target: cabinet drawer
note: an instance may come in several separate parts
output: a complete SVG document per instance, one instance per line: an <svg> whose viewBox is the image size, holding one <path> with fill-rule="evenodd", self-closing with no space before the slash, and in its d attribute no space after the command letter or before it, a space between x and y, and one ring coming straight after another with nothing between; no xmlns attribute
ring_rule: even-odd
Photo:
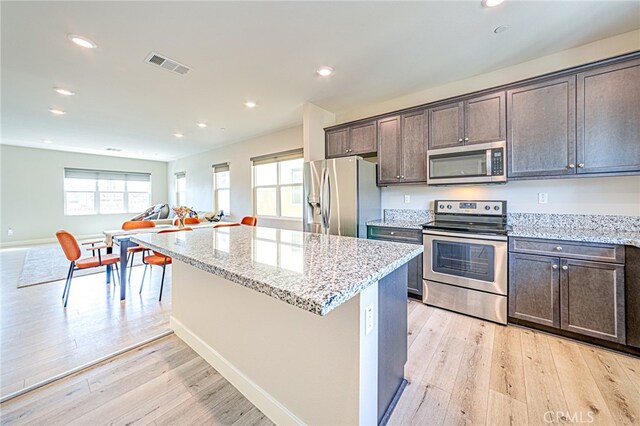
<svg viewBox="0 0 640 426"><path fill-rule="evenodd" d="M624 246L619 245L596 243L585 243L572 241L556 240L549 240L517 237L509 239L509 251L519 253L535 254L577 259L617 263L624 263L625 255L624 250Z"/></svg>
<svg viewBox="0 0 640 426"><path fill-rule="evenodd" d="M409 229L385 227L369 226L368 229L368 238L373 239L382 239L392 241L422 244L422 231Z"/></svg>

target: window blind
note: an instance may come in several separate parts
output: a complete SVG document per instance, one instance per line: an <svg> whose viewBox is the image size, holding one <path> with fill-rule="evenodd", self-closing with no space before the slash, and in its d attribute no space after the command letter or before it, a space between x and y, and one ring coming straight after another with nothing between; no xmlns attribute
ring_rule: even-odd
<svg viewBox="0 0 640 426"><path fill-rule="evenodd" d="M226 172L230 170L229 163L227 162L225 163L221 163L212 165L212 169L213 168L215 173L222 172Z"/></svg>
<svg viewBox="0 0 640 426"><path fill-rule="evenodd" d="M64 168L64 178L76 179L99 180L109 180L128 181L151 182L151 173L125 172L107 171L83 169Z"/></svg>
<svg viewBox="0 0 640 426"><path fill-rule="evenodd" d="M303 157L303 149L302 148L271 154L253 157L250 159L254 166L264 164L301 158Z"/></svg>

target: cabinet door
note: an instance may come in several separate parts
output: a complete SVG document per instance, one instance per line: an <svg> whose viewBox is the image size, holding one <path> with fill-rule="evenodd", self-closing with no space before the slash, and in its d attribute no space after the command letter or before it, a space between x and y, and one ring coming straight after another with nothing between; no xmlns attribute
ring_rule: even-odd
<svg viewBox="0 0 640 426"><path fill-rule="evenodd" d="M552 257L509 253L509 299L508 306L509 316L515 318L551 327L560 328L560 318L559 259Z"/></svg>
<svg viewBox="0 0 640 426"><path fill-rule="evenodd" d="M408 262L408 290L411 294L422 297L423 293L422 272L422 257L421 255Z"/></svg>
<svg viewBox="0 0 640 426"><path fill-rule="evenodd" d="M619 172L640 171L640 59L596 69L578 74L578 93L577 97L578 113L578 140L577 144L578 156L578 173Z"/></svg>
<svg viewBox="0 0 640 426"><path fill-rule="evenodd" d="M344 156L349 155L348 151L349 147L349 128L342 129L332 130L326 132L326 158L332 158Z"/></svg>
<svg viewBox="0 0 640 426"><path fill-rule="evenodd" d="M402 157L401 178L403 182L426 182L427 178L427 162L426 153L427 149L426 136L426 113L425 110L403 115L402 118Z"/></svg>
<svg viewBox="0 0 640 426"><path fill-rule="evenodd" d="M350 148L349 155L358 155L374 153L377 151L376 122L369 123L352 126L350 130Z"/></svg>
<svg viewBox="0 0 640 426"><path fill-rule="evenodd" d="M464 132L463 113L464 107L463 102L456 102L429 109L429 148L433 149L456 146L460 146L464 144Z"/></svg>
<svg viewBox="0 0 640 426"><path fill-rule="evenodd" d="M500 141L504 141L506 137L506 116L505 91L495 93L468 100L465 103L464 115L465 121L465 144L482 143L487 143Z"/></svg>
<svg viewBox="0 0 640 426"><path fill-rule="evenodd" d="M624 269L623 265L567 259L562 261L561 286L561 329L601 339L624 344L625 340Z"/></svg>
<svg viewBox="0 0 640 426"><path fill-rule="evenodd" d="M379 175L378 180L379 184L400 183L401 139L400 116L396 116L378 120L378 171Z"/></svg>
<svg viewBox="0 0 640 426"><path fill-rule="evenodd" d="M576 123L575 112L575 76L570 76L507 91L507 125L508 177L542 177L557 175L575 174L575 127Z"/></svg>

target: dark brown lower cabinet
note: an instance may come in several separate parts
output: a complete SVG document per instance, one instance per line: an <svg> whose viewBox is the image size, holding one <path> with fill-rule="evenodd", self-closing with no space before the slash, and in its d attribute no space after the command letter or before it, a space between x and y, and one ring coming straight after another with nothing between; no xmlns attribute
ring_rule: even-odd
<svg viewBox="0 0 640 426"><path fill-rule="evenodd" d="M619 263L613 263L591 260L588 253L595 253L588 243L571 242L570 244L582 244L585 248L580 259L571 258L571 253L563 253L561 242L554 240L541 240L512 238L510 242L509 263L509 317L515 321L524 321L532 325L538 324L545 326L545 330L556 329L579 335L619 344L626 345L625 284L625 272L624 259ZM612 250L624 253L624 246L610 245ZM532 254L522 252L535 250L543 254ZM545 249L557 245L554 252ZM602 251L604 244L598 244L598 248Z"/></svg>
<svg viewBox="0 0 640 426"><path fill-rule="evenodd" d="M510 255L509 264L509 297L508 310L511 317L556 328L560 328L560 313L559 258L515 253Z"/></svg>
<svg viewBox="0 0 640 426"><path fill-rule="evenodd" d="M618 343L625 343L625 309L624 266L599 262L595 262L566 259L561 261L561 308L561 329L589 336Z"/></svg>

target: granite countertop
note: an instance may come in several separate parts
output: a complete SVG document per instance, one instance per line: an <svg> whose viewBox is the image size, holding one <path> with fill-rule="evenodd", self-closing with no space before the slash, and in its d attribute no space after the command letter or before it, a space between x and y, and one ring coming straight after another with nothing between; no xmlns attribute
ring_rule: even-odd
<svg viewBox="0 0 640 426"><path fill-rule="evenodd" d="M144 245L193 266L318 315L325 315L396 269L422 253L423 247L418 245L326 235L259 227L238 226L214 229L208 228L182 232L158 234L142 234L131 237L131 241Z"/></svg>
<svg viewBox="0 0 640 426"><path fill-rule="evenodd" d="M367 226L389 227L400 228L421 230L422 226L425 222L424 221L418 222L414 220L384 220L378 219L380 220L374 220L366 222Z"/></svg>
<svg viewBox="0 0 640 426"><path fill-rule="evenodd" d="M628 245L640 247L640 232L636 231L627 231L588 229L575 229L532 227L514 225L512 230L508 235L512 237L521 237L575 241Z"/></svg>

